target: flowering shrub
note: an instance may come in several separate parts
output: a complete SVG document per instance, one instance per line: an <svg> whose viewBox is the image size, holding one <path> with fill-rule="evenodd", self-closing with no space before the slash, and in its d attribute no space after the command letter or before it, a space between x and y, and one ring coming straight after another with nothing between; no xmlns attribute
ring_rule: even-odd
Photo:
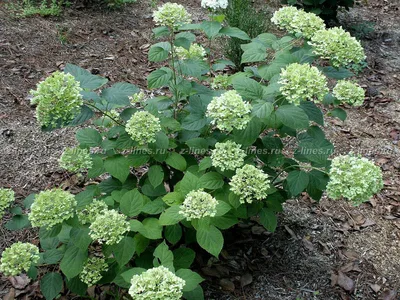
<svg viewBox="0 0 400 300"><path fill-rule="evenodd" d="M184 59L204 59L206 52L204 48L200 45L196 44L191 44L188 50L183 47L177 47L175 48L175 52L178 58L183 60Z"/></svg>
<svg viewBox="0 0 400 300"><path fill-rule="evenodd" d="M315 37L326 30L316 32L311 38L313 46L307 43L305 35L291 34L279 38L271 33L263 33L252 39L238 28L226 26L214 18L198 24L189 24L189 14L181 5L166 3L154 13L154 21L161 26L153 30L157 42L149 48L149 60L164 65L149 74L147 80L149 89L165 89L165 95L146 98L134 84L118 83L104 87L108 80L68 63L62 73L56 73L38 85L33 102L37 104L38 120L46 131L64 126L81 125L76 134L78 149L64 154L60 161L69 171L82 171L86 181L83 190L75 195L58 188L28 196L24 201L25 214L20 206L11 207L12 219L4 225L8 229L20 229L30 226L39 227L40 257L38 261L36 246L23 246L17 243L2 253L1 271L12 276L24 271L33 278L41 265L60 265L40 278L40 286L46 299L55 299L65 286L74 294L85 296L89 285L111 284L134 299L205 299L200 283L204 278L190 269L196 254L191 248L201 249L218 259L224 244L223 231L249 219L258 220L268 231L274 231L277 225L276 212L282 211L282 202L303 193L318 201L326 189L333 199L345 197L357 204L368 199L383 186L379 168L365 159L348 156L331 159L333 146L323 133L324 117L320 105L331 115L343 118L345 112L338 106L344 101L359 105L361 101L360 90L340 80L353 76L349 70L336 66L319 66L320 58L342 63L349 60L343 58L342 41L329 41L329 50L319 57L320 44ZM189 51L196 43L196 35L190 31L200 31L211 41L218 36L238 37L244 40L242 62L251 65L242 72L218 79L211 89L208 85L215 73L233 63L226 60L211 60L213 50L207 49L207 61L179 55L178 46ZM8 206L12 199L10 191L2 189L0 193L2 208ZM294 151L285 151L288 139L295 147Z"/></svg>
<svg viewBox="0 0 400 300"><path fill-rule="evenodd" d="M0 188L0 217L3 217L4 214L6 209L14 202L14 191L10 189L2 188Z"/></svg>

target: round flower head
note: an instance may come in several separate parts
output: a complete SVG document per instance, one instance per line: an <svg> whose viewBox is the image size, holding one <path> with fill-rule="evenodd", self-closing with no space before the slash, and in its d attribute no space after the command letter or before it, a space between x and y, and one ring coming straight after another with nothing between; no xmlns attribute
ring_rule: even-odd
<svg viewBox="0 0 400 300"><path fill-rule="evenodd" d="M339 80L333 90L333 94L339 101L347 103L354 106L359 106L363 104L365 96L365 91L357 84L344 80Z"/></svg>
<svg viewBox="0 0 400 300"><path fill-rule="evenodd" d="M89 286L89 287L95 285L102 277L101 273L106 271L108 270L108 266L104 259L105 258L101 258L93 257L87 260L82 271L81 272L79 276L81 281Z"/></svg>
<svg viewBox="0 0 400 300"><path fill-rule="evenodd" d="M219 167L222 171L227 170L234 170L239 167L243 165L246 154L244 150L241 149L241 145L237 144L232 141L228 141L223 143L216 143L215 148L212 152L211 157L213 167Z"/></svg>
<svg viewBox="0 0 400 300"><path fill-rule="evenodd" d="M9 207L14 200L14 191L11 189L4 188L0 188L0 218L2 218L4 214L5 209Z"/></svg>
<svg viewBox="0 0 400 300"><path fill-rule="evenodd" d="M228 0L202 0L201 3L201 7L213 10L224 9L226 9L228 5Z"/></svg>
<svg viewBox="0 0 400 300"><path fill-rule="evenodd" d="M225 75L218 75L214 77L212 82L211 84L211 88L214 89L226 89L231 85L229 81L229 76L224 74Z"/></svg>
<svg viewBox="0 0 400 300"><path fill-rule="evenodd" d="M86 169L88 169L92 167L92 159L91 159L89 151L87 149L77 148L66 148L59 160L59 166L64 169L71 172L80 172Z"/></svg>
<svg viewBox="0 0 400 300"><path fill-rule="evenodd" d="M335 67L345 66L351 63L361 63L365 58L365 53L360 43L347 32L340 27L336 27L326 30L320 30L313 35L309 43L314 48L313 53L324 59L329 59L332 65Z"/></svg>
<svg viewBox="0 0 400 300"><path fill-rule="evenodd" d="M150 113L145 111L138 111L133 114L131 118L127 122L125 130L131 137L135 141L140 145L144 145L150 143L156 142L156 133L160 131L161 127L159 119Z"/></svg>
<svg viewBox="0 0 400 300"><path fill-rule="evenodd" d="M50 228L57 224L59 224L68 219L72 217L74 214L77 203L74 196L70 193L61 189L56 188L54 189L40 192L35 198L33 203L31 207L31 211L28 217L33 227L45 227Z"/></svg>
<svg viewBox="0 0 400 300"><path fill-rule="evenodd" d="M188 221L195 219L199 219L203 218L207 216L212 217L216 215L216 210L217 200L207 193L200 189L201 190L192 191L188 193L183 203L180 207L179 213L185 216Z"/></svg>
<svg viewBox="0 0 400 300"><path fill-rule="evenodd" d="M95 219L90 226L90 230L89 234L93 240L97 240L100 244L104 243L108 245L112 245L118 243L123 237L124 233L130 230L130 226L126 219L125 215L119 213L115 210L103 210Z"/></svg>
<svg viewBox="0 0 400 300"><path fill-rule="evenodd" d="M230 90L218 97L214 97L210 103L207 108L206 116L212 119L211 123L215 125L219 129L225 131L231 131L235 128L240 130L245 128L250 120L251 105L247 102L243 101L242 97L234 90Z"/></svg>
<svg viewBox="0 0 400 300"><path fill-rule="evenodd" d="M290 33L301 33L305 38L310 39L317 31L325 29L325 24L323 20L319 17L313 13L307 13L302 10L298 10L294 7L285 7L273 13L274 15L271 20L275 24L281 29L285 29Z"/></svg>
<svg viewBox="0 0 400 300"><path fill-rule="evenodd" d="M164 266L160 266L148 270L140 275L134 275L131 280L131 286L129 290L129 294L136 300L177 300L181 299L183 292L183 288L186 281L177 276Z"/></svg>
<svg viewBox="0 0 400 300"><path fill-rule="evenodd" d="M305 64L291 63L286 68L281 70L279 82L281 85L280 90L289 102L299 106L301 100L313 100L317 102L322 102L325 95L328 93L327 82L326 78L316 67Z"/></svg>
<svg viewBox="0 0 400 300"><path fill-rule="evenodd" d="M236 170L236 174L232 178L230 184L231 188L230 189L232 192L240 197L239 200L242 203L252 203L253 200L261 200L266 198L268 189L270 188L270 181L267 174L266 174L261 170L252 165L248 165Z"/></svg>
<svg viewBox="0 0 400 300"><path fill-rule="evenodd" d="M327 196L333 199L338 199L342 197L346 198L351 201L356 205L369 200L372 196L381 190L383 186L382 172L381 169L372 162L365 158L356 156L349 154L351 155L344 155L336 157L332 160L331 167L329 174L330 180L327 186Z"/></svg>
<svg viewBox="0 0 400 300"><path fill-rule="evenodd" d="M0 272L7 276L14 276L18 275L24 271L27 272L33 264L37 263L39 259L39 251L38 247L30 243L17 242L12 245L4 250L2 254L0 268Z"/></svg>
<svg viewBox="0 0 400 300"><path fill-rule="evenodd" d="M107 205L104 201L100 200L94 200L93 202L88 205L87 205L81 210L77 212L77 215L79 220L83 225L92 223L96 220L97 216L103 212L103 211L108 209Z"/></svg>
<svg viewBox="0 0 400 300"><path fill-rule="evenodd" d="M168 2L163 5L159 7L157 11L153 12L153 18L155 23L160 26L166 26L175 29L182 25L186 24L191 22L191 16L182 5L175 3Z"/></svg>
<svg viewBox="0 0 400 300"><path fill-rule="evenodd" d="M197 44L191 44L189 50L186 49L182 47L175 47L175 52L178 58L182 60L187 59L192 59L203 60L206 54L205 50L201 45Z"/></svg>
<svg viewBox="0 0 400 300"><path fill-rule="evenodd" d="M82 90L78 81L70 74L63 73L57 71L50 76L45 80L37 84L37 89L30 92L33 96L31 103L33 104L37 104L36 113L36 117L39 123L43 126L56 126L57 124L64 125L72 121L79 112L83 102L80 92Z"/></svg>

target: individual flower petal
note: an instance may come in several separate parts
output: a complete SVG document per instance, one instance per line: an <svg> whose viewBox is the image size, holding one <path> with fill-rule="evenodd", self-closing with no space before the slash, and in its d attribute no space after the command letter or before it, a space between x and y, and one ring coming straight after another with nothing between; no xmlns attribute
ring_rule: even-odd
<svg viewBox="0 0 400 300"><path fill-rule="evenodd" d="M30 243L17 242L12 245L8 248L3 251L0 263L0 272L7 276L14 276L18 275L24 271L27 272L33 264L37 263L40 257L38 247Z"/></svg>

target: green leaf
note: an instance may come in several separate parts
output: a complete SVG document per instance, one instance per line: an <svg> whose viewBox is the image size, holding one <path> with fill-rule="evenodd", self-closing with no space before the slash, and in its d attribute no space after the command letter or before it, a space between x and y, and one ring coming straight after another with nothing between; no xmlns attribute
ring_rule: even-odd
<svg viewBox="0 0 400 300"><path fill-rule="evenodd" d="M192 43L196 40L196 36L192 33L188 32L179 32L175 37L174 45L177 47L182 47L188 50L190 49L191 43Z"/></svg>
<svg viewBox="0 0 400 300"><path fill-rule="evenodd" d="M80 113L67 125L72 126L80 125L91 119L94 115L94 112L87 106L82 104Z"/></svg>
<svg viewBox="0 0 400 300"><path fill-rule="evenodd" d="M146 238L142 235L138 233L134 237L135 246L134 246L136 250L137 255L139 255L145 251L148 246L150 242L150 240Z"/></svg>
<svg viewBox="0 0 400 300"><path fill-rule="evenodd" d="M152 89L157 88L159 88L168 85L168 84L171 79L173 75L173 71L167 67L163 67L159 69L154 71L148 75L147 80L148 84L148 88Z"/></svg>
<svg viewBox="0 0 400 300"><path fill-rule="evenodd" d="M241 64L248 63L265 61L266 57L267 59L267 53L265 48L258 46L254 46L256 47L249 48L243 52L241 59Z"/></svg>
<svg viewBox="0 0 400 300"><path fill-rule="evenodd" d="M162 265L166 267L172 271L174 271L173 260L174 262L174 256L172 251L170 251L167 245L164 240L163 242L158 245L153 254L155 258L157 258L161 264Z"/></svg>
<svg viewBox="0 0 400 300"><path fill-rule="evenodd" d="M166 226L164 231L165 237L170 243L174 245L175 244L181 239L182 235L182 229L180 225L178 224L173 224L175 225L167 226Z"/></svg>
<svg viewBox="0 0 400 300"><path fill-rule="evenodd" d="M142 194L136 189L135 189L125 193L122 197L120 201L120 206L121 212L130 217L138 216L140 212L141 212L144 205L144 199Z"/></svg>
<svg viewBox="0 0 400 300"><path fill-rule="evenodd" d="M276 115L279 120L285 125L291 128L296 129L304 129L308 127L309 127L309 119L307 115L304 111L304 110L296 106L290 105L284 105L279 107L276 111Z"/></svg>
<svg viewBox="0 0 400 300"><path fill-rule="evenodd" d="M191 291L185 292L183 294L184 299L189 300L204 300L204 293L202 288L199 284L196 288Z"/></svg>
<svg viewBox="0 0 400 300"><path fill-rule="evenodd" d="M79 276L77 276L69 280L67 280L66 284L69 291L73 293L81 296L85 296L88 286L79 279Z"/></svg>
<svg viewBox="0 0 400 300"><path fill-rule="evenodd" d="M171 44L168 42L159 42L161 43L157 43L151 46L149 51L148 56L149 61L155 62L159 62L163 61L168 58L169 54L171 50Z"/></svg>
<svg viewBox="0 0 400 300"><path fill-rule="evenodd" d="M343 121L345 121L347 117L347 115L346 111L340 108L335 108L329 112L328 115L330 115L338 118Z"/></svg>
<svg viewBox="0 0 400 300"><path fill-rule="evenodd" d="M148 214L154 215L156 214L160 214L165 209L165 205L164 201L160 198L158 198L154 200L151 200L145 204L146 205L142 208L142 212Z"/></svg>
<svg viewBox="0 0 400 300"><path fill-rule="evenodd" d="M61 291L63 287L63 281L62 276L58 273L50 272L43 276L43 277L40 281L40 290L45 298L47 299L45 300L51 300L57 297L57 296Z"/></svg>
<svg viewBox="0 0 400 300"><path fill-rule="evenodd" d="M158 219L154 218L147 218L142 221L143 226L139 231L143 236L149 239L160 239L162 236L162 230L163 228L160 224Z"/></svg>
<svg viewBox="0 0 400 300"><path fill-rule="evenodd" d="M82 146L95 147L101 146L102 138L100 134L97 130L90 128L85 128L77 131L76 136L76 138Z"/></svg>
<svg viewBox="0 0 400 300"><path fill-rule="evenodd" d="M83 251L87 250L92 241L92 239L89 235L90 229L86 227L76 228L75 227L70 230L70 238L69 245L72 245L77 247ZM60 236L59 234L59 239L61 239Z"/></svg>
<svg viewBox="0 0 400 300"><path fill-rule="evenodd" d="M92 166L88 171L88 172L87 176L90 178L95 178L101 175L105 172L103 160L100 156L97 155L93 155L92 158Z"/></svg>
<svg viewBox="0 0 400 300"><path fill-rule="evenodd" d="M78 275L82 270L85 262L86 262L88 255L87 250L84 251L77 247L73 245L72 245L68 247L60 264L60 268L61 270L68 279L72 278Z"/></svg>
<svg viewBox="0 0 400 300"><path fill-rule="evenodd" d="M196 77L196 78L200 79L202 75L207 73L209 70L209 66L205 61L197 59L184 59L186 60L181 60L177 61L177 67L175 67L181 71L183 75Z"/></svg>
<svg viewBox="0 0 400 300"><path fill-rule="evenodd" d="M173 168L178 170L183 171L186 169L187 165L185 158L180 154L176 152L171 152L167 158L166 161L167 164Z"/></svg>
<svg viewBox="0 0 400 300"><path fill-rule="evenodd" d="M173 225L178 223L185 218L184 217L184 216L178 212L180 211L180 205L174 205L165 210L160 216L159 220L159 224L163 226Z"/></svg>
<svg viewBox="0 0 400 300"><path fill-rule="evenodd" d="M212 165L212 161L210 157L206 157L202 159L199 164L199 171L203 171L211 167Z"/></svg>
<svg viewBox="0 0 400 300"><path fill-rule="evenodd" d="M260 212L259 215L260 219L260 223L264 226L264 228L271 232L274 232L277 226L277 218L275 213L274 212L274 211L264 207Z"/></svg>
<svg viewBox="0 0 400 300"><path fill-rule="evenodd" d="M180 269L186 269L190 268L190 267L194 261L196 254L192 249L183 247L179 247L181 248L178 248L173 251L174 259L174 265L177 270Z"/></svg>
<svg viewBox="0 0 400 300"><path fill-rule="evenodd" d="M239 222L238 220L233 214L229 213L230 214L226 214L223 216L217 217L213 217L211 220L211 224L222 230L227 229L231 227Z"/></svg>
<svg viewBox="0 0 400 300"><path fill-rule="evenodd" d="M243 40L250 40L250 37L243 31L238 28L234 27L225 27L221 29L220 28L219 34L226 35L230 37L234 37Z"/></svg>
<svg viewBox="0 0 400 300"><path fill-rule="evenodd" d="M190 172L186 172L186 173L180 183L180 190L183 196L186 196L190 191L198 189L199 183L199 178Z"/></svg>
<svg viewBox="0 0 400 300"><path fill-rule="evenodd" d="M136 93L139 92L139 88L132 84L124 82L120 82L115 84L109 88L102 90L101 97L107 100L108 103L125 106L130 104L129 96L131 96Z"/></svg>
<svg viewBox="0 0 400 300"><path fill-rule="evenodd" d="M179 204L183 203L184 199L184 198L180 192L170 192L161 199L168 205L171 206L175 205L179 205Z"/></svg>
<svg viewBox="0 0 400 300"><path fill-rule="evenodd" d="M310 121L313 121L322 126L324 126L324 120L322 111L311 101L302 101L300 104L300 108L302 108L304 110L308 117Z"/></svg>
<svg viewBox="0 0 400 300"><path fill-rule="evenodd" d="M322 68L322 72L328 77L338 80L344 79L346 78L355 76L356 75L347 69L343 68L336 68L331 66L327 66Z"/></svg>
<svg viewBox="0 0 400 300"><path fill-rule="evenodd" d="M200 283L205 280L200 276L200 275L194 272L189 269L179 269L176 273L177 276L185 280L185 284L183 288L183 291L191 291L195 289L198 285Z"/></svg>
<svg viewBox="0 0 400 300"><path fill-rule="evenodd" d="M164 172L161 166L159 165L154 165L150 167L148 171L148 177L150 182L153 187L157 187L158 186L163 182L164 176Z"/></svg>
<svg viewBox="0 0 400 300"><path fill-rule="evenodd" d="M221 29L222 27L221 23L214 21L205 21L201 23L201 28L206 34L209 39L211 39L217 35Z"/></svg>
<svg viewBox="0 0 400 300"><path fill-rule="evenodd" d="M325 173L317 170L313 170L309 172L309 183L306 190L310 197L315 200L318 201L322 196L327 184L328 184L329 180L329 176Z"/></svg>
<svg viewBox="0 0 400 300"><path fill-rule="evenodd" d="M215 172L208 172L201 176L199 181L198 183L199 187L212 190L215 190L222 187L224 184L223 178L219 173Z"/></svg>
<svg viewBox="0 0 400 300"><path fill-rule="evenodd" d="M139 275L146 271L147 270L143 268L139 268L135 267L137 268L132 268L126 271L121 274L122 277L126 282L130 284L131 282L132 277L135 275Z"/></svg>
<svg viewBox="0 0 400 300"><path fill-rule="evenodd" d="M59 262L62 258L64 254L64 252L59 249L49 249L43 253L43 263L48 264L55 264Z"/></svg>
<svg viewBox="0 0 400 300"><path fill-rule="evenodd" d="M64 72L70 74L74 76L76 80L80 82L80 87L84 89L93 90L94 90L99 88L108 82L109 81L105 78L101 77L100 76L91 74L90 72L75 65L67 63L67 64L64 69Z"/></svg>
<svg viewBox="0 0 400 300"><path fill-rule="evenodd" d="M216 257L218 257L218 256L222 249L223 248L224 240L223 236L220 230L218 230L215 226L211 225L211 226L207 228L201 227L197 230L196 234L196 238L199 245L208 252Z"/></svg>
<svg viewBox="0 0 400 300"><path fill-rule="evenodd" d="M12 219L5 224L4 227L9 230L19 230L30 226L30 222L27 215L14 215Z"/></svg>
<svg viewBox="0 0 400 300"><path fill-rule="evenodd" d="M229 204L223 201L218 201L218 203L216 207L217 213L216 211L215 217L219 217L224 215L229 212L232 208Z"/></svg>
<svg viewBox="0 0 400 300"><path fill-rule="evenodd" d="M252 105L252 115L257 117L261 119L267 119L271 114L274 108L272 103L269 102L259 101Z"/></svg>
<svg viewBox="0 0 400 300"><path fill-rule="evenodd" d="M248 78L237 78L232 81L234 89L243 97L243 98L253 100L258 99L262 99L263 97L263 89L260 83L259 83L252 79Z"/></svg>
<svg viewBox="0 0 400 300"><path fill-rule="evenodd" d="M150 157L149 155L145 154L138 153L134 153L129 155L128 154L127 158L129 161L130 165L136 168L140 167L147 163L149 161Z"/></svg>
<svg viewBox="0 0 400 300"><path fill-rule="evenodd" d="M244 130L240 130L234 129L233 132L233 137L235 142L245 147L251 145L256 141L260 134L262 129L262 125L261 121L257 117L253 117L247 125L245 129Z"/></svg>
<svg viewBox="0 0 400 300"><path fill-rule="evenodd" d="M289 190L292 195L292 196L296 196L305 190L309 182L309 174L303 171L295 170L290 172L289 171L286 181L288 185Z"/></svg>
<svg viewBox="0 0 400 300"><path fill-rule="evenodd" d="M27 209L29 209L33 203L35 198L36 194L33 193L29 195L23 200L24 207Z"/></svg>
<svg viewBox="0 0 400 300"><path fill-rule="evenodd" d="M204 116L204 114L192 113L183 119L182 124L182 128L188 130L192 131L196 131L201 129L205 126L209 124L209 119Z"/></svg>
<svg viewBox="0 0 400 300"><path fill-rule="evenodd" d="M135 252L135 245L134 238L133 238L129 236L124 236L121 241L113 247L113 250L114 256L117 262L120 266L122 266L126 264L130 261L133 256Z"/></svg>
<svg viewBox="0 0 400 300"><path fill-rule="evenodd" d="M124 183L130 173L130 167L129 162L126 157L125 157L121 155L117 155L109 157L104 161L104 167L106 171L116 178L122 183Z"/></svg>

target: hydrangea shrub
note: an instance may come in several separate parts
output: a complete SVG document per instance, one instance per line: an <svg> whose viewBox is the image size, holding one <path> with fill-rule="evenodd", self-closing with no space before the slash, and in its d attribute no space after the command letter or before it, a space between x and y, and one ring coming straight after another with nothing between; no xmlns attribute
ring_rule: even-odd
<svg viewBox="0 0 400 300"><path fill-rule="evenodd" d="M330 115L344 117L340 104L360 105L362 101L360 86L344 79L354 76L345 65L357 57L342 51L344 43L340 40L319 41L315 37L326 30L308 30L322 23L313 16L302 23L299 17L295 28L307 28L306 34L290 30L288 35L280 37L265 32L253 39L239 29L226 26L214 18L198 24L189 24L190 15L182 5L166 3L154 13L156 43L149 49L149 61L164 63L147 77L148 89L165 89L164 95L148 97L135 85L128 83L116 83L105 86L108 80L68 63L62 73L58 72L39 84L34 94L39 124L47 131L65 126L81 125L76 134L77 148L65 152L60 159L61 166L71 172L80 172L86 181L83 190L75 195L59 187L28 196L24 201L24 209L12 203L12 193L4 188L0 190L1 209L9 207L13 217L5 226L8 230L39 226L40 256L35 245L16 243L2 253L0 268L7 276L25 272L33 278L41 265L57 265L39 279L45 299L55 299L65 286L72 293L84 297L90 285L112 284L134 299L205 299L200 283L204 279L191 269L195 256L194 247L218 259L224 244L224 231L250 219L257 220L269 231L274 231L277 225L276 213L282 210L284 201L304 193L318 201L325 190L332 199L345 198L357 204L366 201L382 188L382 175L379 168L366 159L353 156L332 158L334 148L323 132L324 116L320 106ZM243 45L243 63L249 66L244 71L228 76L221 71L233 64L226 60L211 60L212 51L205 48L206 58L178 54L183 49L189 53L198 42L194 33L201 32L209 41L221 36L237 37L249 42ZM288 136L296 148L286 152ZM278 22L289 22L282 12Z"/></svg>

